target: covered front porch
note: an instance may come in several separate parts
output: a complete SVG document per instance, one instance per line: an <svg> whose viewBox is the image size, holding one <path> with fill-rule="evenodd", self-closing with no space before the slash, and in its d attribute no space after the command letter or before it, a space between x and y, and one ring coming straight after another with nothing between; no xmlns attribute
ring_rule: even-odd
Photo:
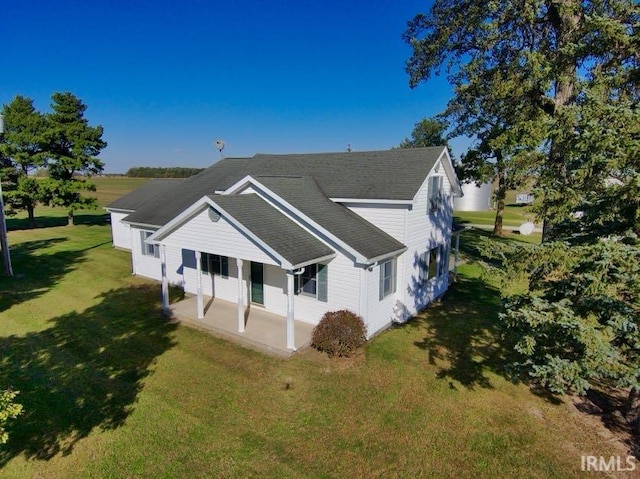
<svg viewBox="0 0 640 479"><path fill-rule="evenodd" d="M239 333L237 314L238 307L236 303L204 296L204 316L201 320L197 318L197 296L193 296L168 306L168 310L171 316L187 324L205 329L217 336L256 349L285 357L290 356L293 352L310 344L313 325L295 320L294 327L295 349L287 348L286 317L270 313L257 306L253 305L245 311L244 331Z"/></svg>

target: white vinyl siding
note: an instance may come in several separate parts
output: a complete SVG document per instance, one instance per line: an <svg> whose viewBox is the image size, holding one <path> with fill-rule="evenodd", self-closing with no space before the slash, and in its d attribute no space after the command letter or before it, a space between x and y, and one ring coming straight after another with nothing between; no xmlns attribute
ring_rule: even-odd
<svg viewBox="0 0 640 479"><path fill-rule="evenodd" d="M223 217L216 221L211 220L208 213L208 207L177 228L160 241L169 246L220 255L268 264L277 265L276 260L230 223ZM236 265L230 265L231 270Z"/></svg>
<svg viewBox="0 0 640 479"><path fill-rule="evenodd" d="M416 195L411 210L407 212L406 239L404 243L408 249L401 257L402 267L398 268L399 272L398 305L396 313L398 320L403 321L415 314L445 292L448 286L447 261L446 253L450 247L450 233L452 218L451 186L447 175L439 175L437 180L432 180L433 176L427 178ZM440 209L436 212L429 213L429 184L434 185L441 182L441 196ZM441 248L436 264L431 266L437 269L436 278L429 279L429 250L439 247Z"/></svg>
<svg viewBox="0 0 640 479"><path fill-rule="evenodd" d="M385 232L400 242L404 243L406 217L409 207L408 205L377 204L355 203L345 203L344 205L349 209Z"/></svg>
<svg viewBox="0 0 640 479"><path fill-rule="evenodd" d="M237 279L237 268L235 258L228 258L228 274L224 276L216 274L207 274L202 271L202 289L205 296L213 297L235 302L237 301L237 292L238 288ZM182 266L184 278L184 291L193 294L197 294L197 281L196 262L195 251L184 249L181 253L183 263ZM248 266L249 262L245 262L243 268L245 271L243 277L248 279ZM243 284L246 296L247 285L245 280ZM205 255L201 253L201 261Z"/></svg>
<svg viewBox="0 0 640 479"><path fill-rule="evenodd" d="M145 254L147 245L143 243L142 238L145 237L149 230L143 230L131 226L132 261L133 273L144 277L160 281L161 279L161 263L159 258L154 255L149 255Z"/></svg>
<svg viewBox="0 0 640 479"><path fill-rule="evenodd" d="M131 234L130 225L121 221L125 217L130 214L127 212L118 212L110 211L110 218L113 246L116 247L131 250Z"/></svg>
<svg viewBox="0 0 640 479"><path fill-rule="evenodd" d="M364 318L367 328L367 337L369 338L392 324L395 319L395 310L398 300L398 294L390 294L380 300L380 269L383 265L377 265L370 271L367 267L363 270L365 294L367 304Z"/></svg>
<svg viewBox="0 0 640 479"><path fill-rule="evenodd" d="M359 280L360 270L354 267L353 262L339 253L335 258L326 263L327 282L326 301L321 300L321 286L322 281L318 280L318 293L316 297L299 294L294 296L294 313L295 319L316 325L326 312L341 309L348 309L359 314L360 308L359 299L360 295ZM287 288L285 271L279 267L266 265L264 269L264 289L265 309L276 314L285 316L287 309Z"/></svg>

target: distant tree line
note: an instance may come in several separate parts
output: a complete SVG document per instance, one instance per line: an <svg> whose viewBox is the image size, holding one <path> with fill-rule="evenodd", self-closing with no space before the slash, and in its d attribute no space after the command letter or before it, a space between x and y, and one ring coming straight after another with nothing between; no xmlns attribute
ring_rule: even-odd
<svg viewBox="0 0 640 479"><path fill-rule="evenodd" d="M37 204L62 207L68 210L68 224L73 224L74 209L95 207L97 203L95 198L83 196L83 191L95 191L95 186L79 176L88 177L101 173L105 165L97 157L107 143L102 140L103 126L90 126L84 115L87 106L70 92L52 94L51 113L41 113L34 108L32 99L18 95L8 104L2 107L3 130L0 134L0 174L6 209L9 215L21 210L27 211L30 226L35 226L34 209ZM47 177L37 181L34 174L45 169L48 173Z"/></svg>
<svg viewBox="0 0 640 479"><path fill-rule="evenodd" d="M130 177L155 178L186 178L194 175L204 170L203 168L177 167L132 167L126 172L125 176Z"/></svg>

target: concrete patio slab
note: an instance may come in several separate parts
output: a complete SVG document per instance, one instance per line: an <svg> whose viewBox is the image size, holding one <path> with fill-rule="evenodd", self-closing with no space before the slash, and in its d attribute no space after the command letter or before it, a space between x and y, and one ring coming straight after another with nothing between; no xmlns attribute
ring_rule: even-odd
<svg viewBox="0 0 640 479"><path fill-rule="evenodd" d="M203 329L218 337L237 343L244 346L281 357L288 357L296 352L286 348L286 318L266 311L258 306L252 304L245 314L245 329L243 333L238 332L237 319L237 307L236 303L204 296L205 314L203 319L197 319L196 308L197 297L193 296L170 305L169 309L171 317L178 320L187 325ZM294 333L296 350L302 349L310 345L313 325L298 320L294 322Z"/></svg>

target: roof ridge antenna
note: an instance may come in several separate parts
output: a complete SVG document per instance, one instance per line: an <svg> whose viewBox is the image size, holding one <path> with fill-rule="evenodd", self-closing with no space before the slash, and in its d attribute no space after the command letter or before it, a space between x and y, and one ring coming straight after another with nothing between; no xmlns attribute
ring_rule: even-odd
<svg viewBox="0 0 640 479"><path fill-rule="evenodd" d="M214 142L215 147L219 150L220 154L220 159L223 159L223 155L222 152L226 145L224 140L223 139L219 139Z"/></svg>

